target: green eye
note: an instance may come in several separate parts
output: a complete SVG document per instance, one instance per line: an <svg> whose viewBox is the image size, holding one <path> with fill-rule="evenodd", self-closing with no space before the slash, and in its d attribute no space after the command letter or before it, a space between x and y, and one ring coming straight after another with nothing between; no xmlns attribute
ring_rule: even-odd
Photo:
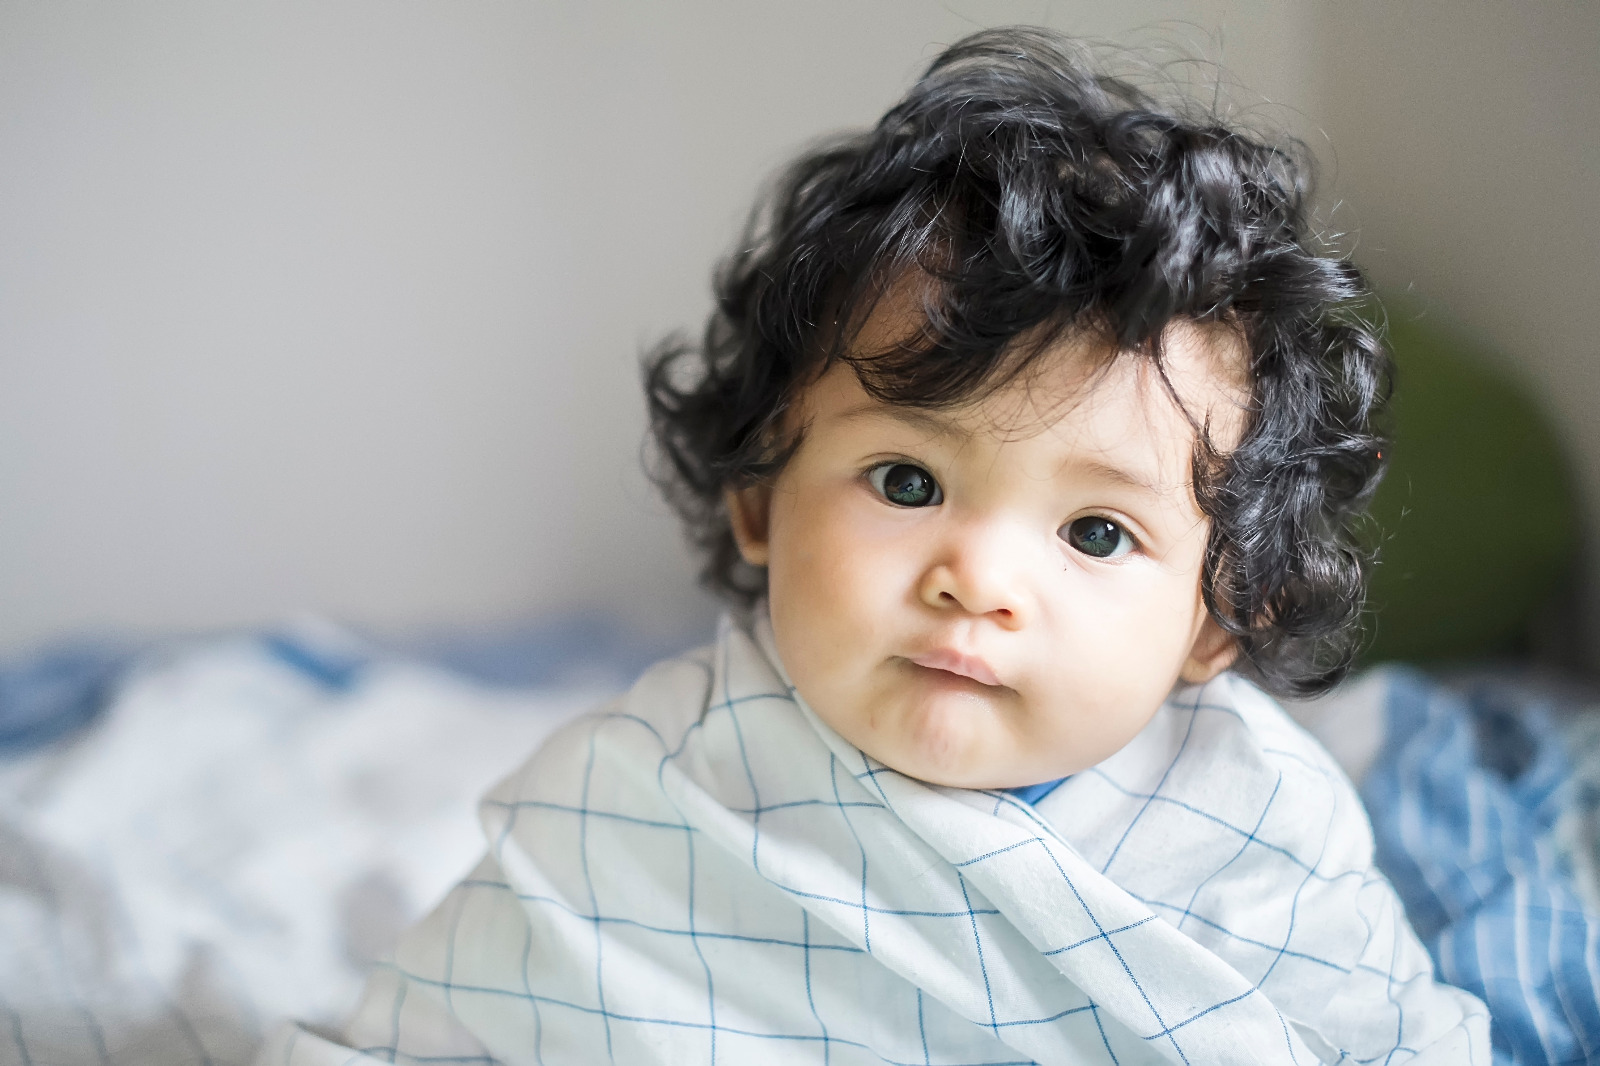
<svg viewBox="0 0 1600 1066"><path fill-rule="evenodd" d="M873 468L868 473L868 479L878 493L891 503L904 507L916 507L933 506L942 502L942 491L931 475L921 467L907 463L885 463Z"/></svg>
<svg viewBox="0 0 1600 1066"><path fill-rule="evenodd" d="M1125 554L1134 548L1133 538L1116 523L1099 516L1086 516L1074 520L1061 530L1060 534L1075 550L1097 559L1113 558Z"/></svg>

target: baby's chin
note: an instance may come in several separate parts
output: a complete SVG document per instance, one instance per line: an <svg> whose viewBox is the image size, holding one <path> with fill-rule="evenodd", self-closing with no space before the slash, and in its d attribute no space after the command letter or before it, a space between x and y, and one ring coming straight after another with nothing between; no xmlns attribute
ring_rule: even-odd
<svg viewBox="0 0 1600 1066"><path fill-rule="evenodd" d="M975 789L1016 787L1054 778L1048 776L1029 779L1027 761L1015 736L1008 703L1017 697L1009 689L997 694L955 689L942 691L901 692L880 702L871 714L851 715L853 728L835 729L871 757L898 772L934 785Z"/></svg>

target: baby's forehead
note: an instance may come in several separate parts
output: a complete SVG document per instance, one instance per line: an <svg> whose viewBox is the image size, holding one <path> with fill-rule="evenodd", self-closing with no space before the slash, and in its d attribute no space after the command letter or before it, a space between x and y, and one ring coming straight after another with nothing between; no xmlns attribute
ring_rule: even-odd
<svg viewBox="0 0 1600 1066"><path fill-rule="evenodd" d="M1179 320L1164 330L1158 351L1122 350L1098 332L1082 329L1056 330L1047 337L1016 337L990 374L966 395L938 405L896 403L873 388L873 349L858 341L850 363L860 384L876 399L859 399L860 416L872 411L941 435L985 436L1012 439L1045 433L1114 438L1130 432L1181 436L1192 446L1194 435L1203 429L1223 451L1238 443L1252 396L1246 347L1237 330L1224 325ZM901 376L916 375L915 362L896 366ZM882 337L881 328L874 337L862 329L867 342Z"/></svg>
<svg viewBox="0 0 1600 1066"><path fill-rule="evenodd" d="M1071 396L1095 385L1099 374L1108 366L1129 359L1147 359L1202 392L1223 391L1246 403L1252 384L1247 342L1236 322L1175 317L1153 332L1157 339L1152 351L1124 350L1101 324L1106 317L1087 313L1068 323L1046 320L994 345L984 379L974 383L973 400L984 397L989 382L1019 379L1056 396ZM916 377L919 360L905 358L916 351L931 354L942 346L952 325L944 319L945 285L920 270L906 269L856 309L863 314L846 313L843 355L871 377L875 363L892 362L897 375ZM948 373L948 367L942 366L934 373ZM937 360L929 359L930 372Z"/></svg>

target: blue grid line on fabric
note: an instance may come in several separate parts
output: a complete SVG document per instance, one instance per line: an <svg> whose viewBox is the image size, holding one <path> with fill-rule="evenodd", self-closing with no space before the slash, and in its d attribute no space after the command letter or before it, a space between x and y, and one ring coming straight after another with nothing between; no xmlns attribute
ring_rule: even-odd
<svg viewBox="0 0 1600 1066"><path fill-rule="evenodd" d="M500 831L491 845L490 852L499 866L504 869L504 846L513 831L522 808L514 805L505 805L507 809L507 815ZM525 938L521 970L525 989L531 994L530 971L533 940L533 930L531 924L525 924ZM543 1020L537 1002L530 1001L534 1019L534 1053L536 1066L544 1066L542 1052ZM405 985L395 1009L393 1044L399 1045L399 1004L404 1002ZM467 879L460 884L466 884L473 879Z"/></svg>
<svg viewBox="0 0 1600 1066"><path fill-rule="evenodd" d="M1019 814L1029 822L1036 837L1054 839L1069 847L1055 828L1050 822L1042 817L1034 806L1003 790L982 790L995 797L997 801L991 812L997 816L1002 806L1007 806L1015 813Z"/></svg>
<svg viewBox="0 0 1600 1066"><path fill-rule="evenodd" d="M483 807L497 807L506 811L506 816L500 830L490 844L489 852L500 867L505 868L504 848L515 829L522 808L514 803L506 803L484 798L479 801L480 812Z"/></svg>
<svg viewBox="0 0 1600 1066"><path fill-rule="evenodd" d="M641 726L654 737L664 750L667 746L667 741L653 723L639 715L625 710L613 710L600 713L595 716L598 722L621 722Z"/></svg>
<svg viewBox="0 0 1600 1066"><path fill-rule="evenodd" d="M391 1033L389 1057L389 1061L392 1065L395 1060L395 1055L399 1047L402 1010L409 992L409 985L402 983L399 987L393 1006L391 1016ZM529 938L531 942L531 926L529 932Z"/></svg>
<svg viewBox="0 0 1600 1066"><path fill-rule="evenodd" d="M1400 1049L1404 1034L1404 1008L1395 995L1395 984L1393 973L1397 954L1400 948L1400 938L1395 938L1391 943L1388 964L1389 975L1385 985L1385 997L1395 1009L1396 1013L1394 1036L1394 1045L1383 1059L1386 1066L1393 1061L1393 1057Z"/></svg>
<svg viewBox="0 0 1600 1066"><path fill-rule="evenodd" d="M1327 780L1331 780L1332 775L1327 767L1308 759L1301 753L1286 749L1266 746L1262 746L1260 750L1265 754L1269 754L1290 760L1315 773Z"/></svg>
<svg viewBox="0 0 1600 1066"><path fill-rule="evenodd" d="M360 1051L356 1051L340 1066L358 1066L358 1060L366 1055ZM393 1057L391 1057L390 1062L393 1063ZM376 1057L374 1056L365 1056L368 1057Z"/></svg>
<svg viewBox="0 0 1600 1066"><path fill-rule="evenodd" d="M588 843L588 821L593 767L595 762L597 730L589 733L587 757L581 787L581 810L579 814L579 855L584 882L588 892L592 913L599 915L599 904L589 864ZM602 1015L608 1059L615 1062L609 1014L606 1010L603 962L603 938L600 924L597 920L593 922L595 945L595 975L597 999Z"/></svg>
<svg viewBox="0 0 1600 1066"><path fill-rule="evenodd" d="M686 877L687 881L686 906L691 942L705 977L708 1019L711 1025L709 1053L711 1064L715 1066L717 1054L716 1039L717 1033L715 981L709 964L704 955L696 929L695 891L697 882L695 856L695 834L689 832L685 838L687 857ZM734 727L742 760L750 784L753 804L760 807L760 799L750 765L731 692L728 688L730 641L721 641L718 646L723 649L722 675L724 680L724 694L723 707ZM759 874L759 815L752 824L752 865ZM703 722L709 716L709 712L697 721Z"/></svg>
<svg viewBox="0 0 1600 1066"><path fill-rule="evenodd" d="M1321 843L1317 857L1296 889L1290 901L1289 926L1277 956L1257 982L1258 986L1265 983L1282 959L1290 956L1288 945L1293 938L1299 914L1299 906L1302 895L1313 879L1315 872L1321 869L1333 831L1333 822L1337 808L1337 797L1327 812L1327 821L1322 828ZM1324 770L1322 775L1326 782L1330 777ZM1364 880L1361 888L1366 887L1372 881ZM1393 976L1392 969L1387 978L1392 984ZM1280 770L1278 782L1282 783L1282 775ZM1295 952L1297 958L1305 953Z"/></svg>
<svg viewBox="0 0 1600 1066"><path fill-rule="evenodd" d="M857 783L864 782L876 791L885 809L898 815L878 779L880 774L887 773L897 776L905 776L881 764L874 766L871 757L860 751L861 760L866 768L861 774L852 774Z"/></svg>
<svg viewBox="0 0 1600 1066"><path fill-rule="evenodd" d="M965 919L970 913L996 915L1002 913L996 908L979 908L972 911L962 910L941 911L892 908L869 904L864 909L872 914L890 917L911 917L953 919ZM770 880L767 882L782 891L799 898L834 904L856 910L863 909L858 901L802 890Z"/></svg>
<svg viewBox="0 0 1600 1066"><path fill-rule="evenodd" d="M1142 926L1158 919L1153 915L1149 915L1134 922L1128 923L1117 928L1083 938L1073 943L1056 948L1042 951L1041 954L1046 957L1067 953L1101 940L1106 940L1110 937Z"/></svg>
<svg viewBox="0 0 1600 1066"><path fill-rule="evenodd" d="M687 851L687 862L686 877L688 882L686 904L690 940L705 976L708 1019L710 1023L710 1059L713 1066L716 1061L716 1038L717 1034L715 982L709 965L702 950L696 928L695 888L696 884L695 845L695 834L689 832L684 838ZM609 1020L606 1028L609 1035Z"/></svg>
<svg viewBox="0 0 1600 1066"><path fill-rule="evenodd" d="M1250 837L1250 832L1222 818L1186 802L1156 793L1145 793L1128 788L1097 768L1091 768L1085 773L1092 773L1128 798L1145 800L1147 805L1138 812L1142 815L1151 802L1158 802L1177 807L1228 830L1242 837ZM1353 871L1331 875L1322 874L1288 849L1257 837L1254 843L1283 856L1310 873L1314 877L1331 882L1359 872ZM1102 866L1103 873L1107 866ZM1133 827L1130 821L1129 830Z"/></svg>
<svg viewBox="0 0 1600 1066"><path fill-rule="evenodd" d="M834 951L857 954L863 953L861 948L847 944L809 944L782 938L757 936L701 930L695 931L653 925L628 918L587 914L554 897L522 892L515 889L507 882L478 878L468 878L457 883L457 888L486 888L504 891L512 895L520 902L530 902L553 906L583 921L626 926L661 935L686 937L695 936L706 938L821 951Z"/></svg>
<svg viewBox="0 0 1600 1066"><path fill-rule="evenodd" d="M736 709L736 703L730 688L731 665L729 661L731 654L731 642L724 642L721 646L722 656L723 701L717 710L725 711L734 731L740 758L751 793L752 803L756 812L752 818L751 865L760 874L759 850L760 838L760 813L762 806L758 785L750 761L742 727Z"/></svg>
<svg viewBox="0 0 1600 1066"><path fill-rule="evenodd" d="M1178 930L1182 931L1184 921L1192 916L1194 904L1207 884L1231 866L1247 851L1251 843L1257 841L1257 836L1281 789L1283 778L1280 772L1253 828L1240 844L1235 854L1197 883L1175 925ZM1285 938L1285 945L1293 931L1293 920L1291 912L1291 923L1289 932ZM1326 834L1324 834L1324 847L1326 840Z"/></svg>
<svg viewBox="0 0 1600 1066"><path fill-rule="evenodd" d="M1006 1021L995 1021L991 1027L997 1031L1002 1028L1032 1026L1052 1023L1068 1016L1095 1011L1096 1007L1092 1002L1082 1005L1064 1009L1052 1015L1037 1018Z"/></svg>
<svg viewBox="0 0 1600 1066"><path fill-rule="evenodd" d="M1120 1066L1120 1061L1111 1047L1110 1042L1101 1019L1098 1006L1091 1000L1089 1006L1098 1034L1101 1038L1104 1049L1113 1066Z"/></svg>
<svg viewBox="0 0 1600 1066"><path fill-rule="evenodd" d="M449 918L449 930L445 939L444 982L446 1006L454 1014L454 1005L450 998L451 981L453 974L455 947L458 937L460 924L466 905L466 894L453 893L446 901L453 899L456 904L453 914Z"/></svg>
<svg viewBox="0 0 1600 1066"><path fill-rule="evenodd" d="M1209 683L1197 692L1195 701L1189 708L1192 715L1202 711L1222 714L1236 719L1242 723L1248 725L1242 713L1234 706L1227 703L1213 702L1205 696L1206 691L1214 685L1223 685L1226 681L1226 677L1220 677L1215 682Z"/></svg>
<svg viewBox="0 0 1600 1066"><path fill-rule="evenodd" d="M396 1063L396 1055L403 1055L408 1063L482 1063L491 1066L500 1066L499 1060L490 1055L440 1055L420 1056L399 1052L398 1048L381 1045L375 1045L356 1049L359 1054L375 1057L377 1052L388 1052L390 1063Z"/></svg>
<svg viewBox="0 0 1600 1066"><path fill-rule="evenodd" d="M1101 867L1100 872L1109 876L1109 869L1134 829L1151 805L1181 759L1194 732L1197 716L1191 709L1184 736L1177 751L1163 773L1152 793L1144 799L1144 803L1125 827L1122 834ZM1102 772L1098 775L1116 787L1117 783Z"/></svg>
<svg viewBox="0 0 1600 1066"><path fill-rule="evenodd" d="M1259 989L1252 987L1237 995L1209 1005L1187 1018L1171 1025L1159 1032L1142 1037L1148 1041L1152 1041L1175 1032L1218 1010L1228 1007L1258 993ZM1283 1015L1274 1008L1280 1019Z"/></svg>
<svg viewBox="0 0 1600 1066"><path fill-rule="evenodd" d="M724 702L716 707L710 707L685 728L676 746L669 749L666 741L655 728L643 719L631 714L615 716L629 718L646 725L661 743L663 754L657 766L657 787L663 787L663 776L667 765L682 756L691 738L702 729L714 710L730 705L734 702L742 703L760 699L776 699L793 702L792 694L763 693ZM707 671L711 673L710 666L696 662Z"/></svg>
<svg viewBox="0 0 1600 1066"><path fill-rule="evenodd" d="M883 764L874 765L870 757L862 753L866 769L852 775L858 782L869 781L876 787L876 779L879 775L886 774L902 776L899 772Z"/></svg>
<svg viewBox="0 0 1600 1066"><path fill-rule="evenodd" d="M637 817L591 807L532 800L509 800L483 799L481 806L512 810L544 810L615 821L645 827L681 831L692 831L692 827L683 822L675 823Z"/></svg>
<svg viewBox="0 0 1600 1066"><path fill-rule="evenodd" d="M825 799L804 799L765 805L759 807L745 808L729 806L725 808L731 813L758 817L772 812L803 807L854 808L861 808L882 810L886 809L884 804L871 801L854 801L832 802Z"/></svg>
<svg viewBox="0 0 1600 1066"><path fill-rule="evenodd" d="M976 915L972 913L972 905L965 878L958 870L956 877L968 910L971 931L976 951L979 968L983 981L986 994L990 1018L989 1027L993 1032L998 1030L993 993L983 950L983 939L978 928Z"/></svg>
<svg viewBox="0 0 1600 1066"><path fill-rule="evenodd" d="M726 694L723 699L709 705L701 718L720 711L731 710L735 707L757 701L764 701L771 700L786 703L794 703L794 698L789 691L783 692L768 692L756 693L735 697Z"/></svg>
<svg viewBox="0 0 1600 1066"><path fill-rule="evenodd" d="M1294 1046L1294 1042L1287 1021L1279 1011L1278 1016L1286 1047L1293 1062L1298 1066L1300 1060ZM1341 1050L1340 1059L1335 1061L1342 1061L1347 1054Z"/></svg>
<svg viewBox="0 0 1600 1066"><path fill-rule="evenodd" d="M1404 1054L1412 1056L1419 1054L1418 1050L1402 1044L1398 1045L1381 1055L1363 1059L1351 1055L1352 1061L1366 1065L1381 1062L1387 1066L1393 1059L1396 1054ZM1551 1066L1559 1066L1559 1064L1551 1064Z"/></svg>
<svg viewBox="0 0 1600 1066"><path fill-rule="evenodd" d="M991 858L1025 847L1035 845L1046 847L1045 841L1037 835L1024 840L1019 841L977 856L951 864L957 868L964 868Z"/></svg>
<svg viewBox="0 0 1600 1066"><path fill-rule="evenodd" d="M1289 949L1284 945L1274 944L1238 934L1212 919L1200 914L1190 914L1194 920L1234 940L1266 951L1283 952L1291 957L1323 966L1348 975L1353 970L1369 970L1377 976L1392 976L1387 972L1373 967L1358 965L1352 968L1303 952ZM1147 906L1164 910L1179 911L1179 906L1156 899L1133 896Z"/></svg>
<svg viewBox="0 0 1600 1066"><path fill-rule="evenodd" d="M608 723L615 722L623 722L641 727L653 736L664 752L669 747L666 739L652 722L641 716L629 711L619 709L597 712L591 716L598 722ZM666 757L671 758L681 753L689 738L700 726L704 717L689 725L680 739L678 748L668 753ZM710 677L712 672L709 665L687 657L669 661L675 663L695 666ZM747 700L769 698L765 693L741 698Z"/></svg>
<svg viewBox="0 0 1600 1066"><path fill-rule="evenodd" d="M923 1066L931 1066L929 1048L928 1046L924 1014L923 993L920 987L915 988L916 995L918 1027L924 1057Z"/></svg>
<svg viewBox="0 0 1600 1066"><path fill-rule="evenodd" d="M531 923L524 923L525 937L521 970L524 990L528 997L534 1020L534 1039L533 1043L535 1062L538 1066L545 1066L542 1054L543 1019L539 1004L532 996L530 971L532 962L533 930Z"/></svg>
<svg viewBox="0 0 1600 1066"><path fill-rule="evenodd" d="M838 780L839 761L830 750L829 754L830 780L836 802L841 803L839 809L841 817L855 842L861 858L860 903L863 925L863 945L867 953L871 952L870 910L868 904L868 860L866 850L846 809L842 806L842 798L839 793Z"/></svg>
<svg viewBox="0 0 1600 1066"><path fill-rule="evenodd" d="M805 985L808 1005L814 1019L817 1023L823 1039L824 1055L824 1066L831 1064L831 1048L832 1042L826 1025L817 1009L813 991L809 928L809 912L801 909L802 933L805 942L805 952L803 957Z"/></svg>
<svg viewBox="0 0 1600 1066"><path fill-rule="evenodd" d="M600 1009L549 996L534 994L533 998L548 1005L568 1009L591 1016L606 1015L617 1021L643 1025L657 1025L671 1028L706 1030L713 1028L710 1023L632 1015ZM823 1038L817 1035L761 1032L717 1024L716 1029L722 1033L755 1039L813 1044L821 1043ZM526 998L526 993L490 986L455 984L456 992L519 999ZM442 988L445 983L400 968L391 963L377 965L395 969L406 979L419 984ZM1032 1059L947 1064L949 1066L1038 1066ZM842 1037L834 1036L829 1038L834 1043L857 1048L881 1055L877 1050L864 1043ZM925 1066L917 1063L883 1058L887 1066Z"/></svg>

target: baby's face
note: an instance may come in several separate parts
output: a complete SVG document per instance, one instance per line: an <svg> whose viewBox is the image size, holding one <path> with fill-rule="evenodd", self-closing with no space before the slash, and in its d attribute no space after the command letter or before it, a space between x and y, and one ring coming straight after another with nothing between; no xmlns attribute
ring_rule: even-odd
<svg viewBox="0 0 1600 1066"><path fill-rule="evenodd" d="M1051 780L1089 767L1117 751L1145 726L1178 680L1204 681L1232 661L1232 643L1207 616L1199 587L1208 527L1190 488L1193 431L1145 357L1122 356L1105 369L1080 341L1048 352L1036 373L987 398L952 412L931 412L883 404L869 397L848 365L837 364L807 389L795 417L804 441L773 483L729 496L736 534L747 559L768 568L771 618L780 658L802 698L838 733L885 765L931 783L974 788L1011 787ZM1166 368L1179 396L1225 447L1242 424L1237 352L1194 328L1174 328L1167 337ZM867 344L894 324L869 320L862 341Z"/></svg>

